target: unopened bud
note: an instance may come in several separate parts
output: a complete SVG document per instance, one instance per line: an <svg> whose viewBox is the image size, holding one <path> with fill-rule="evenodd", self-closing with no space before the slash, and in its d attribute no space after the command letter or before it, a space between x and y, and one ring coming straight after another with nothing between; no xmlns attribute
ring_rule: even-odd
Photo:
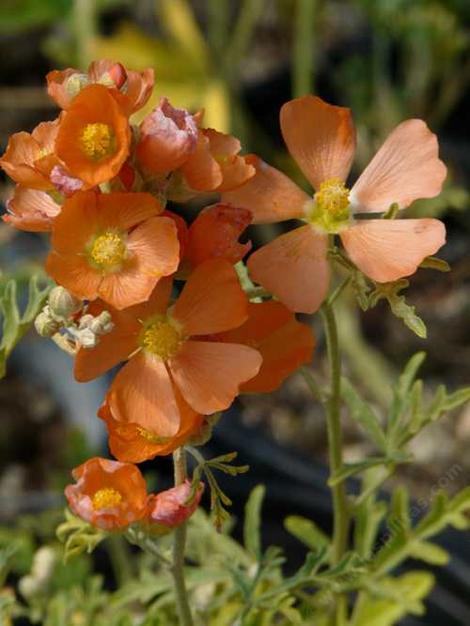
<svg viewBox="0 0 470 626"><path fill-rule="evenodd" d="M68 95L73 99L83 88L89 84L89 80L87 75L82 73L74 73L67 79L64 85L66 91Z"/></svg>
<svg viewBox="0 0 470 626"><path fill-rule="evenodd" d="M68 290L61 286L57 286L51 290L48 300L52 316L66 320L72 315L76 313L81 309L83 304L81 300L72 295Z"/></svg>
<svg viewBox="0 0 470 626"><path fill-rule="evenodd" d="M119 63L115 63L108 71L100 76L99 83L105 86L115 88L121 91L125 91L127 84L127 73L123 65Z"/></svg>
<svg viewBox="0 0 470 626"><path fill-rule="evenodd" d="M98 339L95 333L89 328L84 328L84 329L76 331L75 335L76 339L81 346L86 349L90 349L96 347L97 343L98 343Z"/></svg>
<svg viewBox="0 0 470 626"><path fill-rule="evenodd" d="M108 311L104 311L95 318L93 320L90 324L89 327L95 334L100 335L104 335L109 333L113 330L114 326L111 315Z"/></svg>
<svg viewBox="0 0 470 626"><path fill-rule="evenodd" d="M61 325L51 315L49 307L46 305L42 311L38 314L34 321L34 325L36 330L40 336L45 337L50 337L59 331Z"/></svg>

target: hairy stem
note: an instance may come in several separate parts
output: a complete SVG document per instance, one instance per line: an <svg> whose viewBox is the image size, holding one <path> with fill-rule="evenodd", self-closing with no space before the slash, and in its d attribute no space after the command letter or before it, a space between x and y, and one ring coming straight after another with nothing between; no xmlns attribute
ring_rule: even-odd
<svg viewBox="0 0 470 626"><path fill-rule="evenodd" d="M329 452L330 474L335 474L343 465L342 453L342 437L340 415L341 393L341 360L339 350L338 334L335 315L332 307L327 301L322 305L321 312L325 330L331 382L330 393L326 405ZM344 480L332 487L334 518L332 553L332 563L337 564L341 559L347 549L348 531L348 509ZM333 624L341 624L345 611L345 598L340 598L335 607L336 618Z"/></svg>
<svg viewBox="0 0 470 626"><path fill-rule="evenodd" d="M188 599L184 576L184 559L186 539L186 524L182 524L174 531L173 558L173 563L170 569L174 580L176 601L180 624L180 626L193 626L193 621L189 604ZM175 485L182 484L186 478L186 458L184 448L179 448L173 453L174 469L174 479Z"/></svg>

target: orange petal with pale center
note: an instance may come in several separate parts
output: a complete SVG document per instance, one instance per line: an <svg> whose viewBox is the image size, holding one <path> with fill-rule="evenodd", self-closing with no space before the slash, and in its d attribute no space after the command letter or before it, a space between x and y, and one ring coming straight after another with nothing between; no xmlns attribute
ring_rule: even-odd
<svg viewBox="0 0 470 626"><path fill-rule="evenodd" d="M172 219L164 217L155 217L147 220L135 228L130 234L126 245L129 256L120 270L113 273L104 275L99 288L99 294L104 300L120 310L147 300L159 279L175 272L179 262L179 245L176 226Z"/></svg>
<svg viewBox="0 0 470 626"><path fill-rule="evenodd" d="M421 263L427 256L435 254L445 243L445 227L441 221L434 219L402 219L397 220L370 220L358 222L356 225L341 233L341 239L351 259L364 274L378 282L390 282L413 274Z"/></svg>
<svg viewBox="0 0 470 626"><path fill-rule="evenodd" d="M281 130L286 144L290 153L314 188L318 189L319 185L328 179L335 178L345 181L349 173L354 156L356 143L355 130L350 110L347 108L330 105L319 98L311 95L307 95L290 101L282 106L280 116Z"/></svg>
<svg viewBox="0 0 470 626"><path fill-rule="evenodd" d="M131 359L118 373L111 386L108 398L113 417L118 421L135 423L155 435L161 437L172 437L177 433L180 427L180 413L177 403L171 379L165 364L162 360L148 353L141 351Z"/></svg>
<svg viewBox="0 0 470 626"><path fill-rule="evenodd" d="M352 188L350 198L356 212L386 212L392 203L397 203L400 208L406 208L415 200L421 198L432 198L439 194L446 176L446 167L438 156L438 143L436 135L432 133L424 122L418 119L411 119L399 124L388 137Z"/></svg>
<svg viewBox="0 0 470 626"><path fill-rule="evenodd" d="M306 313L314 313L321 305L326 295L328 289L330 272L327 256L328 239L326 235L317 233L310 225L306 225L282 235L252 254L248 261L248 267L251 278L275 296L292 311Z"/></svg>
<svg viewBox="0 0 470 626"><path fill-rule="evenodd" d="M275 168L270 166L255 155L250 155L245 158L256 170L256 174L243 185L233 190L222 194L223 202L229 203L236 207L242 207L250 210L253 215L253 223L273 223L304 216L303 206L312 199L284 174Z"/></svg>
<svg viewBox="0 0 470 626"><path fill-rule="evenodd" d="M186 342L180 352L168 362L173 378L186 402L195 410L206 415L228 408L238 393L240 385L253 377L258 373L262 360L259 352L247 346L225 343L190 341Z"/></svg>
<svg viewBox="0 0 470 626"><path fill-rule="evenodd" d="M204 262L193 271L174 307L172 315L182 324L187 335L206 335L232 329L242 324L247 317L247 299L240 285L236 272L230 263L222 259L213 259Z"/></svg>

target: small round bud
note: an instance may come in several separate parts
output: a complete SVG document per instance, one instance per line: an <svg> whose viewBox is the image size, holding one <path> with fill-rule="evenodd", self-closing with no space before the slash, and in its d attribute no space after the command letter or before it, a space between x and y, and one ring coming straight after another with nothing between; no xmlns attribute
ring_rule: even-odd
<svg viewBox="0 0 470 626"><path fill-rule="evenodd" d="M93 315L89 314L85 314L80 317L79 324L79 329L81 330L90 328L91 324L94 320L95 319Z"/></svg>
<svg viewBox="0 0 470 626"><path fill-rule="evenodd" d="M99 80L99 83L107 87L115 88L121 91L125 91L127 86L127 73L123 65L119 63L115 63L110 67L108 71L102 74Z"/></svg>
<svg viewBox="0 0 470 626"><path fill-rule="evenodd" d="M113 330L114 326L111 315L108 311L103 311L100 315L93 319L89 326L89 327L95 334L100 335L108 334Z"/></svg>
<svg viewBox="0 0 470 626"><path fill-rule="evenodd" d="M64 87L68 95L73 98L86 86L90 83L87 75L82 73L74 73L65 81Z"/></svg>
<svg viewBox="0 0 470 626"><path fill-rule="evenodd" d="M68 290L61 286L57 286L51 290L48 300L52 316L62 319L67 319L72 315L80 310L83 304L81 300L72 295Z"/></svg>
<svg viewBox="0 0 470 626"><path fill-rule="evenodd" d="M34 321L34 325L37 332L40 336L45 337L50 337L57 333L61 327L60 323L53 319L51 315L47 306L38 314Z"/></svg>
<svg viewBox="0 0 470 626"><path fill-rule="evenodd" d="M78 342L82 347L86 349L90 349L96 347L98 342L98 338L92 330L88 328L83 329L76 332L76 338Z"/></svg>

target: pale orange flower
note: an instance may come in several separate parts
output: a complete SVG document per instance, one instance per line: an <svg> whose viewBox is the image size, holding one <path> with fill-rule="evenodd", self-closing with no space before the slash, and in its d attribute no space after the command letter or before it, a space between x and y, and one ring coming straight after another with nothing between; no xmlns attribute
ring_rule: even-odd
<svg viewBox="0 0 470 626"><path fill-rule="evenodd" d="M58 131L60 118L50 122L40 123L31 133L21 132L13 134L10 138L5 152L0 161L0 167L16 182L25 187L40 190L53 190L53 185L50 180L49 173L56 160L54 156L54 147Z"/></svg>
<svg viewBox="0 0 470 626"><path fill-rule="evenodd" d="M144 106L150 97L154 84L154 71L150 68L140 72L127 69L119 63L106 59L91 62L86 74L77 69L69 68L62 71L56 70L49 72L46 77L48 92L54 101L63 109L68 109L75 96L85 87L90 84L100 84L107 88L126 114L130 115Z"/></svg>
<svg viewBox="0 0 470 626"><path fill-rule="evenodd" d="M119 531L131 524L140 520L146 515L148 503L145 480L136 465L109 460L95 456L73 470L72 474L77 483L66 487L65 494L72 511L81 518L91 524L103 530L110 531Z"/></svg>
<svg viewBox="0 0 470 626"><path fill-rule="evenodd" d="M226 260L210 260L198 266L190 276L175 304L169 308L171 280L160 281L148 302L121 312L118 317L113 316L114 329L93 349L78 351L75 373L78 380L89 380L122 360L129 359L114 379L107 397L112 417L119 422L136 424L157 437L174 437L180 430L182 423L179 397L199 414L208 415L226 409L233 402L241 384L256 376L261 364L261 355L253 348L243 345L207 340L208 336L240 326L247 318L248 302L232 266Z"/></svg>
<svg viewBox="0 0 470 626"><path fill-rule="evenodd" d="M53 221L61 211L61 207L51 198L49 194L43 191L32 189L17 185L13 197L7 201L6 206L8 213L2 216L3 220L20 230L35 232L46 232L51 230Z"/></svg>
<svg viewBox="0 0 470 626"><path fill-rule="evenodd" d="M129 154L131 135L128 119L108 89L102 85L93 84L86 87L75 97L67 110L62 114L55 144L55 152L69 175L84 182L87 187L92 187L108 181L117 175Z"/></svg>
<svg viewBox="0 0 470 626"><path fill-rule="evenodd" d="M193 437L199 435L204 425L205 418L193 410L184 402L176 388L175 393L180 413L180 423L178 432L173 437L161 437L135 423L114 419L107 398L97 414L105 422L108 432L109 439L108 441L110 450L114 457L121 461L139 463L160 456L167 455L186 443Z"/></svg>
<svg viewBox="0 0 470 626"><path fill-rule="evenodd" d="M146 300L161 277L169 275L176 271L179 261L179 247L175 224L170 218L159 216L163 209L154 197L145 193L114 193L104 194L89 191L77 193L65 201L60 214L54 220L51 239L52 249L46 261L46 268L51 277L79 298L93 300L99 297L119 310Z"/></svg>
<svg viewBox="0 0 470 626"><path fill-rule="evenodd" d="M297 321L294 314L279 302L271 301L259 303L250 303L248 311L249 316L246 322L238 328L216 335L217 340L248 345L258 350L262 357L262 365L257 375L241 386L240 391L246 393L267 393L275 390L280 387L287 377L297 370L300 366L311 362L315 343L314 335L310 327Z"/></svg>
<svg viewBox="0 0 470 626"><path fill-rule="evenodd" d="M430 198L439 195L447 170L438 157L438 145L436 137L421 120L414 119L403 122L392 132L352 188L348 189L345 185L355 151L355 132L349 109L329 105L317 97L305 96L286 103L281 110L281 128L288 149L316 191L313 199L283 174L255 157L249 158L257 171L256 176L234 191L223 194L223 201L247 208L253 213L253 223L272 223L295 218L303 220L306 224L279 237L249 257L248 265L252 278L276 296L293 311L312 313L318 309L327 293L329 281L329 264L327 260L328 234L338 233L351 259L364 274L378 282L389 282L413 274L425 257L436 253L445 242L445 226L437 219L355 219L355 214L385 213L394 202L402 210L419 198Z"/></svg>

